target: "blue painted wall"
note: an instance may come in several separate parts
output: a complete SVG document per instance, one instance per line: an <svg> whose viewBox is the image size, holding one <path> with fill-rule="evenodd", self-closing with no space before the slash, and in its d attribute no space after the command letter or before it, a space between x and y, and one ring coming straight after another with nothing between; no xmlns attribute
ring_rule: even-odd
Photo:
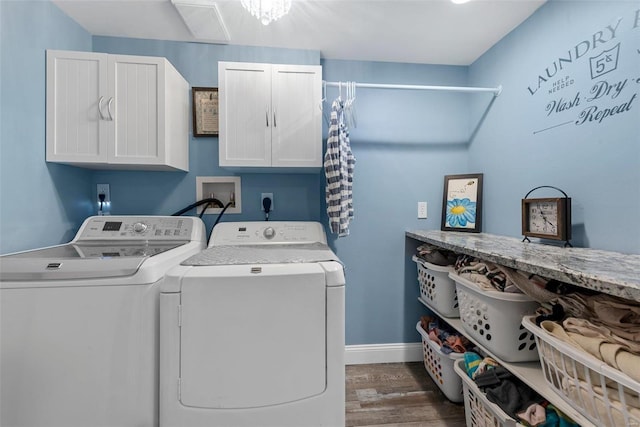
<svg viewBox="0 0 640 427"><path fill-rule="evenodd" d="M630 253L640 253L640 229L631 217L640 210L640 73L640 1L566 1L552 0L479 59L470 68L470 85L502 85L504 89L496 101L469 149L470 170L484 171L485 231L496 234L520 236L520 199L531 189L543 184L561 188L572 198L574 245ZM583 122L582 115L593 118L600 111L626 106L627 111L600 120ZM612 87L624 84L618 96L614 92L589 101L600 94L597 88ZM560 193L553 190L537 190L531 197L560 197Z"/></svg>
<svg viewBox="0 0 640 427"><path fill-rule="evenodd" d="M359 126L351 130L351 141L357 161L354 188L355 217L349 238L330 237L332 246L347 266L347 344L418 342L414 326L423 309L419 304L414 265L406 258L417 245L403 236L408 228L439 229L443 175L482 171L485 175L484 230L491 233L520 236L520 198L536 185L556 185L574 197L574 242L584 246L640 254L640 231L631 220L640 208L639 100L628 111L596 124L553 126L576 119L589 102L547 117L545 107L556 98L586 97L593 84L588 60L621 41L618 68L601 77L611 82L629 79L619 98L598 102L603 109L628 100L638 91L638 39L637 2L617 1L568 2L553 0L469 67L321 60L318 52L97 37L92 38L48 1L0 1L1 54L0 203L0 253L69 241L82 220L95 211L95 183L110 183L113 202L112 213L169 214L195 201L195 176L236 175L217 166L217 138L190 138L191 172L148 172L96 171L45 163L45 49L92 50L113 53L166 56L193 86L217 86L217 60L322 64L325 80L355 80L360 82L450 85L504 86L503 94L492 103L492 95L358 89L356 108ZM259 201L260 192L274 192L276 209L271 219L318 220L325 222L323 175L242 174L243 214L226 216L227 221L261 220ZM616 23L621 18L615 41L604 42L557 75L575 82L550 95L546 84L533 95L528 89L554 60L593 35ZM416 203L426 199L430 218L418 221ZM336 88L327 88L329 101L337 95ZM215 218L206 216L209 226Z"/></svg>
<svg viewBox="0 0 640 427"><path fill-rule="evenodd" d="M406 264L405 244L412 246L404 237L405 230L411 228L439 228L443 178L445 174L467 172L467 142L470 134L469 99L467 94L361 88L356 91L357 127L350 129L350 140L356 160L353 194L355 217L351 224L349 237L333 240L334 249L346 266L346 340L348 344L364 344L420 341L414 327L424 308L416 301L419 295L414 264ZM401 84L461 86L467 85L467 67L323 60L323 74L327 81L354 80L358 82ZM417 220L417 201L428 201L428 220ZM332 101L338 93L338 89L328 87L327 98Z"/></svg>
<svg viewBox="0 0 640 427"><path fill-rule="evenodd" d="M0 1L0 124L0 254L26 249L57 244L71 239L84 218L91 214L93 206L89 202L91 191L89 171L69 166L45 163L45 49L91 50L91 36L50 2L32 1Z"/></svg>

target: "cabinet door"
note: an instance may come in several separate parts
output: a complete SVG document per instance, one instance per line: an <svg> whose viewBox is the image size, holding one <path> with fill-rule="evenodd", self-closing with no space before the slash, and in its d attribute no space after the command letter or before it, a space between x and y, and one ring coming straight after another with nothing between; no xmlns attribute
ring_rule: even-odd
<svg viewBox="0 0 640 427"><path fill-rule="evenodd" d="M46 160L52 162L93 164L107 162L108 129L112 123L102 118L109 100L107 77L107 54L61 51L47 50L46 146Z"/></svg>
<svg viewBox="0 0 640 427"><path fill-rule="evenodd" d="M272 98L273 118L272 141L272 166L289 167L320 167L322 163L322 112L320 108L321 94L321 66L279 65L273 65L272 72Z"/></svg>
<svg viewBox="0 0 640 427"><path fill-rule="evenodd" d="M109 101L107 112L115 124L110 130L109 163L115 164L148 165L160 165L164 163L165 149L164 127L160 125L165 121L164 112L165 98L164 87L165 73L164 62L162 58L121 55L109 55L109 84L113 92L113 99Z"/></svg>
<svg viewBox="0 0 640 427"><path fill-rule="evenodd" d="M271 166L271 131L273 123L271 107L271 79L270 74L271 66L267 64L238 63L220 62L218 75L219 83L219 166Z"/></svg>

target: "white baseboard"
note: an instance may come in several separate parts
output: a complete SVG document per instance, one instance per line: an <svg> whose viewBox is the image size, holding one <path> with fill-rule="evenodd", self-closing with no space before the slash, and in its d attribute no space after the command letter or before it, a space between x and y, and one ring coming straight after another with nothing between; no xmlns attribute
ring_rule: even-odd
<svg viewBox="0 0 640 427"><path fill-rule="evenodd" d="M384 363L413 362L423 360L423 353L422 342L417 343L403 343L381 344L351 345L347 345L345 349L345 365L351 365L361 364Z"/></svg>

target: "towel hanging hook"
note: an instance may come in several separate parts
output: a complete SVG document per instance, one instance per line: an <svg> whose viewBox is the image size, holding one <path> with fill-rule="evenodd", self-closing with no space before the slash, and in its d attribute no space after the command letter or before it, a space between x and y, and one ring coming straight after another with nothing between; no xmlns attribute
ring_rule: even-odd
<svg viewBox="0 0 640 427"><path fill-rule="evenodd" d="M322 112L323 110L324 103L326 100L326 91L327 85L326 81L323 80L322 83L322 97L319 103L319 108Z"/></svg>
<svg viewBox="0 0 640 427"><path fill-rule="evenodd" d="M351 126L353 128L357 127L357 117L355 105L356 97L356 89L357 85L355 81L352 82L351 104L350 106Z"/></svg>
<svg viewBox="0 0 640 427"><path fill-rule="evenodd" d="M355 81L351 81L350 84L350 93L349 97L350 101L349 101L352 106L355 100Z"/></svg>

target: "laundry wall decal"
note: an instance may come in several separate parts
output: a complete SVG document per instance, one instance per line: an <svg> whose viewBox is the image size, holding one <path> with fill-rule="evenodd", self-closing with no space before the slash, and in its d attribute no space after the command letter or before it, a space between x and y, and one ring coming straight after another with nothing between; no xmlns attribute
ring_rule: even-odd
<svg viewBox="0 0 640 427"><path fill-rule="evenodd" d="M600 125L638 108L638 94L640 90L640 72L632 66L625 69L619 65L637 62L633 54L637 47L631 46L632 38L640 32L640 9L636 9L629 16L617 17L597 31L571 46L564 55L559 56L548 66L534 78L534 83L527 86L526 90L529 95L534 97L536 108L544 109L544 115L536 123L544 125L533 131L533 135L568 125L581 126Z"/></svg>

